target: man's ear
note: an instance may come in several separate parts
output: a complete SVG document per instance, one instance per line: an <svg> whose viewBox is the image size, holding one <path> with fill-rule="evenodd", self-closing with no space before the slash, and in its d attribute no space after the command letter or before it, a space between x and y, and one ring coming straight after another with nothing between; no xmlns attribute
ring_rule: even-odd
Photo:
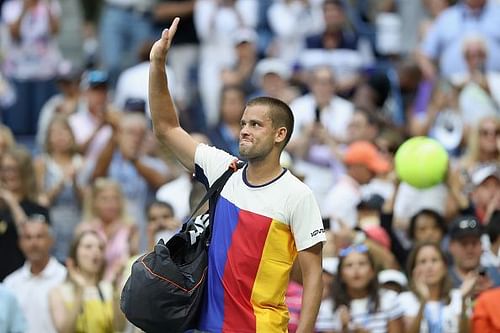
<svg viewBox="0 0 500 333"><path fill-rule="evenodd" d="M275 138L275 142L279 144L283 143L285 140L288 132L286 128L287 127L279 127L276 131Z"/></svg>

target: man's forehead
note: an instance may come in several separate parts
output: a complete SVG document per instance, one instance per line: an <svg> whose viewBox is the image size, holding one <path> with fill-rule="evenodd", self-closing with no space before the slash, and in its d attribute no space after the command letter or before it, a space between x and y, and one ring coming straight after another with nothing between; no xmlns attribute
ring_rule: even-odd
<svg viewBox="0 0 500 333"><path fill-rule="evenodd" d="M258 120L262 121L271 120L271 119L268 106L262 105L250 105L252 106L247 106L244 111L242 116L242 120L248 121L251 120Z"/></svg>

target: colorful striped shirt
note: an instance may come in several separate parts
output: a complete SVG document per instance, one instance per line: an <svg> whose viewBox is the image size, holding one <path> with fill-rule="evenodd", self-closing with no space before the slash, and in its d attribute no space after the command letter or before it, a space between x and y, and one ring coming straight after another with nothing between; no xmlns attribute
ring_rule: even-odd
<svg viewBox="0 0 500 333"><path fill-rule="evenodd" d="M200 329L209 332L243 333L250 332L286 332L289 318L285 298L291 268L298 252L326 240L318 206L311 191L287 170L267 184L256 186L250 185L246 179L246 167L232 176L224 187L216 207L215 215L212 221L213 227L209 256L208 285L201 316ZM218 149L200 143L195 153L196 177L207 185L211 185L227 168L234 157Z"/></svg>

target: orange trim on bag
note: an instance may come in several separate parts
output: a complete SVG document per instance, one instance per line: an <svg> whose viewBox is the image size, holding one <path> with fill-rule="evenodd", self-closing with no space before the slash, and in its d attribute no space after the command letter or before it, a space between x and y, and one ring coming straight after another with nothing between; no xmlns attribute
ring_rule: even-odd
<svg viewBox="0 0 500 333"><path fill-rule="evenodd" d="M205 268L203 272L202 276L198 283L190 289L186 289L180 286L174 282L162 276L155 273L147 266L143 260L146 256L147 254L143 256L142 256L140 261L149 273L156 277L169 283L180 289L185 292L189 293L190 292L196 288L201 284L205 277L206 273L208 267Z"/></svg>

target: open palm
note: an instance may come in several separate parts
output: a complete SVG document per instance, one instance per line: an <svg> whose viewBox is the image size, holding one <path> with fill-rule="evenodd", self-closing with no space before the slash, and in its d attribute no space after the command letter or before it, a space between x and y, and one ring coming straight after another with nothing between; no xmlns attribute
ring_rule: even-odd
<svg viewBox="0 0 500 333"><path fill-rule="evenodd" d="M176 32L178 24L180 20L177 16L173 21L169 29L164 29L160 38L160 39L155 42L152 47L150 54L150 61L165 61L167 53L171 45L172 40Z"/></svg>

